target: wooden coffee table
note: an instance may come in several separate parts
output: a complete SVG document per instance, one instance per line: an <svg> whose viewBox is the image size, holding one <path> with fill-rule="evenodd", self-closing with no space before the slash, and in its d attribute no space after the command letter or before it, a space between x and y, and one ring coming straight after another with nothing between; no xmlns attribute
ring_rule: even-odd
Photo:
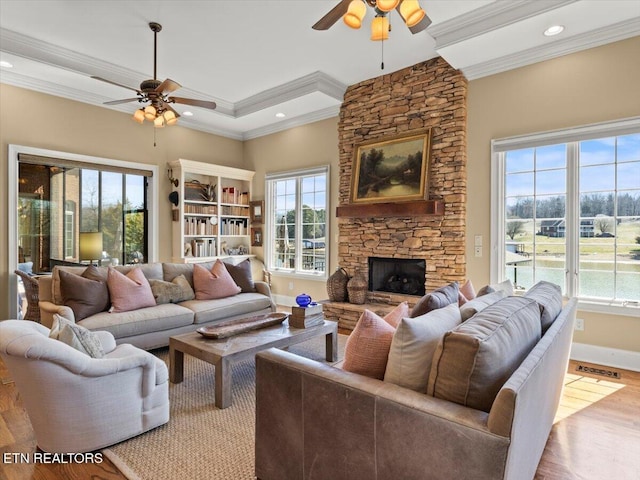
<svg viewBox="0 0 640 480"><path fill-rule="evenodd" d="M188 333L170 337L169 348L169 378L172 383L179 383L183 381L184 353L215 365L215 405L219 408L228 408L232 402L232 363L252 357L259 351L274 347L281 348L304 342L318 336L325 335L326 360L330 362L337 362L337 322L325 320L323 324L303 329L289 327L287 321L277 325L239 334L228 338L218 339L208 339L196 332Z"/></svg>

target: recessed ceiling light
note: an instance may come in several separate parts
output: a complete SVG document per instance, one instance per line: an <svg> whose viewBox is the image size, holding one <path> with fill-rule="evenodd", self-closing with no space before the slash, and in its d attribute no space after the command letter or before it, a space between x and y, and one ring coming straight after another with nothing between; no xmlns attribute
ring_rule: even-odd
<svg viewBox="0 0 640 480"><path fill-rule="evenodd" d="M186 117L193 116L193 112L189 111L185 111L181 114L184 116L188 116Z"/></svg>
<svg viewBox="0 0 640 480"><path fill-rule="evenodd" d="M287 116L284 113L280 112L279 112L275 114L275 117L280 118L284 118Z"/></svg>
<svg viewBox="0 0 640 480"><path fill-rule="evenodd" d="M0 67L7 68L13 68L13 64L7 61L0 61Z"/></svg>
<svg viewBox="0 0 640 480"><path fill-rule="evenodd" d="M560 25L553 25L548 28L544 31L544 35L547 36L553 36L559 34L564 30L564 26Z"/></svg>

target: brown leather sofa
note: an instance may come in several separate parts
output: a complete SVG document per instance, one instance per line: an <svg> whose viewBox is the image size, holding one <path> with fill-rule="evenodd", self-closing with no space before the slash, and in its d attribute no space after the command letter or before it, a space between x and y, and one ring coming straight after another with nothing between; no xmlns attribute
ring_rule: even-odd
<svg viewBox="0 0 640 480"><path fill-rule="evenodd" d="M348 372L283 351L272 349L259 353L256 358L256 476L262 480L308 480L465 479L484 480L495 479L524 480L533 478L547 440L560 399L568 360L576 312L576 299L571 299L562 309L548 329L498 392L489 411L485 412L385 382Z"/></svg>

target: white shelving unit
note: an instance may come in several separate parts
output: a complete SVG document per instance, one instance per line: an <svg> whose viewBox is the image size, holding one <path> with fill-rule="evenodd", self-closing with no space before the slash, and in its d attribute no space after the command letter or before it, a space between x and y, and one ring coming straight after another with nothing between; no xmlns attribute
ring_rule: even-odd
<svg viewBox="0 0 640 480"><path fill-rule="evenodd" d="M173 224L172 253L173 261L186 263L206 261L228 256L246 257L250 255L250 208L251 188L254 172L246 170L182 159L168 163L172 178L178 179L178 187L173 187L173 191L178 193L178 206L173 208Z"/></svg>

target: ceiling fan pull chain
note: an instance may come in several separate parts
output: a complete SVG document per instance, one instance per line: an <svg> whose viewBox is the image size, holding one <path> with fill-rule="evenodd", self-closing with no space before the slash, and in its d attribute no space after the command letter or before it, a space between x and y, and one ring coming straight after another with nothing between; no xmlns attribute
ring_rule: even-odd
<svg viewBox="0 0 640 480"><path fill-rule="evenodd" d="M381 70L384 70L384 40L382 40L381 43Z"/></svg>

